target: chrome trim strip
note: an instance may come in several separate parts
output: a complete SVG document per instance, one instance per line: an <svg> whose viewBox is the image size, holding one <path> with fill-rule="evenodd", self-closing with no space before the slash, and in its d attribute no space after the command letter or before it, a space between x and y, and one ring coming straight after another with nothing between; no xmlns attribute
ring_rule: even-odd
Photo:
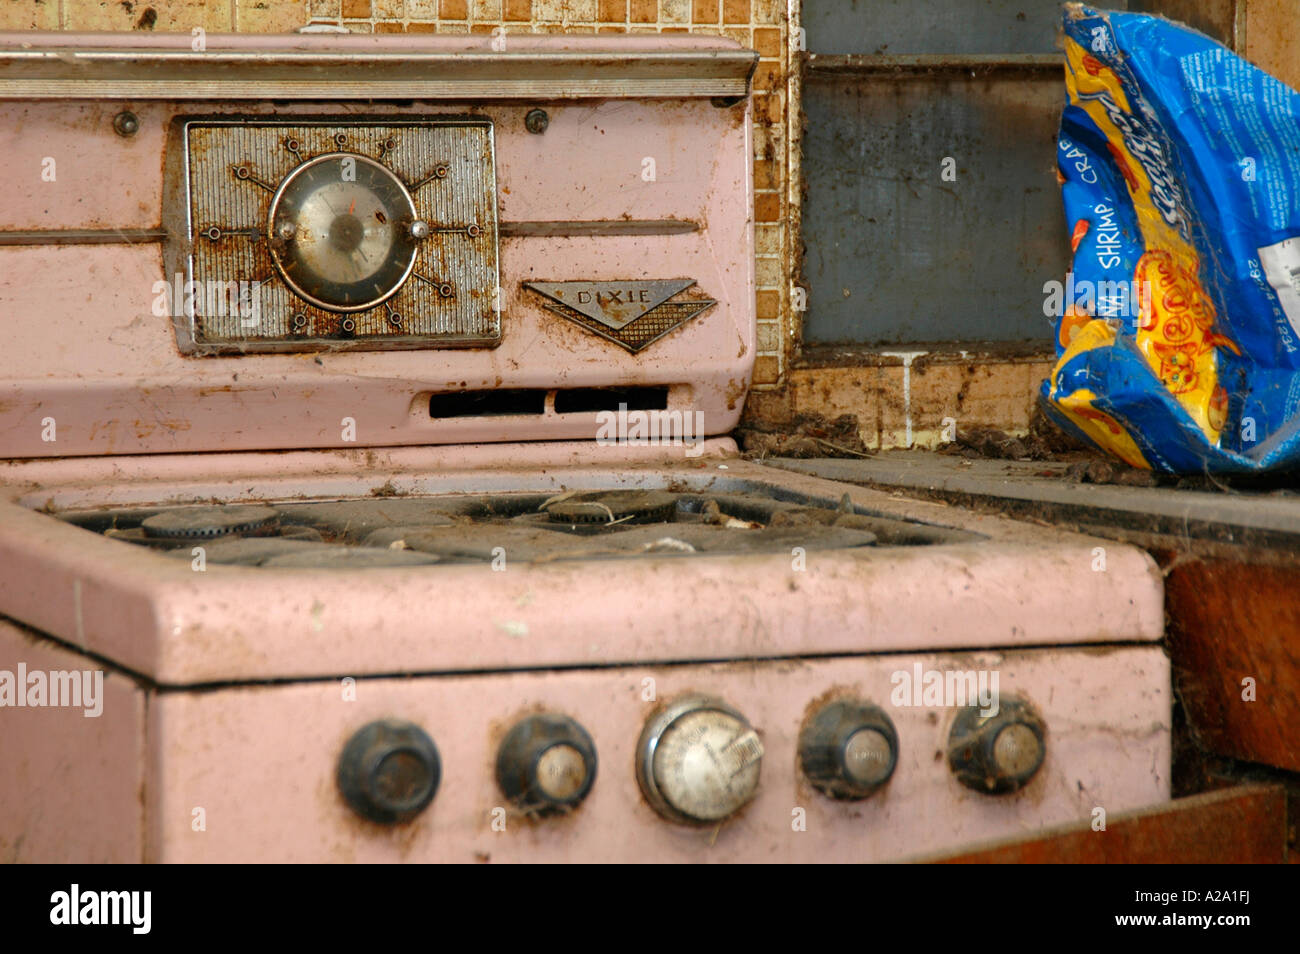
<svg viewBox="0 0 1300 954"><path fill-rule="evenodd" d="M117 229L102 229L31 230L19 231L0 231L0 246L79 245L121 244L146 244L164 241L169 233L164 229L141 229L137 228Z"/></svg>
<svg viewBox="0 0 1300 954"><path fill-rule="evenodd" d="M693 233L699 230L698 223L686 220L670 219L654 220L529 221L505 222L499 223L499 235L503 237L593 237L619 236L670 235Z"/></svg>
<svg viewBox="0 0 1300 954"><path fill-rule="evenodd" d="M525 221L499 223L498 234L503 237L590 237L668 235L688 234L699 231L699 223L678 219L653 220ZM0 246L134 244L163 242L168 238L166 229L129 229L89 229L0 231Z"/></svg>
<svg viewBox="0 0 1300 954"><path fill-rule="evenodd" d="M162 100L336 100L359 99L444 100L664 97L746 98L759 54L751 50L636 51L623 54L606 51L395 53L286 52L94 49L8 49L0 49L0 100L78 99L83 100L157 99Z"/></svg>

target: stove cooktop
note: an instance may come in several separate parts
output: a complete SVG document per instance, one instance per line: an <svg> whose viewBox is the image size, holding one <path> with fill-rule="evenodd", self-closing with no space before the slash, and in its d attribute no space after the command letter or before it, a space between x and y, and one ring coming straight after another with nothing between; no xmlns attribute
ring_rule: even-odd
<svg viewBox="0 0 1300 954"><path fill-rule="evenodd" d="M977 534L864 513L845 495L834 508L807 498L780 500L757 493L692 493L661 490L619 489L548 494L532 493L397 497L302 502L232 503L178 507L86 510L60 514L61 519L109 538L157 550L187 561L200 553L208 564L285 568L361 568L436 564L543 563L560 560L623 559L641 556L735 555L960 542L981 539Z"/></svg>

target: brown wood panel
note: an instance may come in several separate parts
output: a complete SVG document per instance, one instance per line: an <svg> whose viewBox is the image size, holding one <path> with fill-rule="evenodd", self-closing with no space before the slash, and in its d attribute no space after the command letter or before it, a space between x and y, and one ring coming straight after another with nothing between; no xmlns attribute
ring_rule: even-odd
<svg viewBox="0 0 1300 954"><path fill-rule="evenodd" d="M1093 831L1090 822L1044 830L1026 838L989 843L951 856L923 859L940 863L1090 863L1280 863L1286 861L1286 818L1284 789L1280 786L1241 786L1185 798L1108 818L1106 831Z"/></svg>
<svg viewBox="0 0 1300 954"><path fill-rule="evenodd" d="M1176 684L1197 744L1210 752L1300 772L1300 564L1216 558L1194 558L1155 550L1158 561L1165 567L1169 646ZM1247 698L1245 679L1254 679L1254 701Z"/></svg>

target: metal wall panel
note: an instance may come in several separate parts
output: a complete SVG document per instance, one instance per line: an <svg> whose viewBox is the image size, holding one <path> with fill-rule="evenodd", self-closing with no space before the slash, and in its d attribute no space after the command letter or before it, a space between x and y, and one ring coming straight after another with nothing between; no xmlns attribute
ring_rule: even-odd
<svg viewBox="0 0 1300 954"><path fill-rule="evenodd" d="M1062 0L803 0L802 24L806 32L806 49L823 54L853 53L887 55L940 53L949 54L1053 53L1061 16ZM1110 10L1127 9L1127 0L1109 0L1099 5Z"/></svg>
<svg viewBox="0 0 1300 954"><path fill-rule="evenodd" d="M970 70L923 72L904 77L885 73L809 73L805 80L804 174L807 192L803 208L804 278L810 288L803 343L869 345L946 342L1014 342L1050 339L1053 325L1043 312L1043 282L1064 279L1069 263L1068 242L1055 171L1055 140L1063 98L1063 80L1056 69L1000 68L972 77ZM955 159L956 181L941 178L945 156Z"/></svg>
<svg viewBox="0 0 1300 954"><path fill-rule="evenodd" d="M1158 14L1185 24L1210 36L1218 42L1233 46L1237 38L1235 25L1239 8L1244 6L1246 0L1170 0L1129 0L1128 9L1138 12ZM1110 3L1101 3L1101 8L1114 9ZM1283 0L1286 4L1293 5L1295 0Z"/></svg>

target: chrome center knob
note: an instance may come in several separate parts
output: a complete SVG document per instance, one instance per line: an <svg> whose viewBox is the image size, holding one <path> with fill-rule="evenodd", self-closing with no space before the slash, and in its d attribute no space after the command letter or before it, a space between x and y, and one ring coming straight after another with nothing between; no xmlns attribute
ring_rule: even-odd
<svg viewBox="0 0 1300 954"><path fill-rule="evenodd" d="M888 775L894 756L889 740L878 730L869 728L857 731L849 738L844 747L845 774L855 782L865 785L877 784Z"/></svg>
<svg viewBox="0 0 1300 954"><path fill-rule="evenodd" d="M572 798L585 784L588 776L587 766L582 754L575 747L565 744L558 744L545 751L538 760L536 773L538 790L548 798L560 801Z"/></svg>
<svg viewBox="0 0 1300 954"><path fill-rule="evenodd" d="M872 703L853 699L838 699L821 705L812 715L801 731L799 741L799 759L804 774L815 788L832 799L859 800L869 796L890 779L897 763L898 737L892 721L884 711Z"/></svg>
<svg viewBox="0 0 1300 954"><path fill-rule="evenodd" d="M1032 779L1043 763L1046 753L1046 732L1044 722L1028 702L1017 697L1003 697L996 714L984 715L978 706L965 707L958 712L949 734L948 759L951 770L963 785L984 794L1006 794L1020 789Z"/></svg>
<svg viewBox="0 0 1300 954"><path fill-rule="evenodd" d="M519 721L507 733L498 751L496 766L497 781L505 795L523 812L534 815L562 814L573 810L585 799L594 784L597 768L597 757L594 742L584 727L568 716L549 713L530 716Z"/></svg>
<svg viewBox="0 0 1300 954"><path fill-rule="evenodd" d="M1041 763L1043 756L1042 745L1038 736L1029 726L1017 723L1008 726L998 733L993 748L995 765L999 772L1011 776L1021 776L1033 773Z"/></svg>

